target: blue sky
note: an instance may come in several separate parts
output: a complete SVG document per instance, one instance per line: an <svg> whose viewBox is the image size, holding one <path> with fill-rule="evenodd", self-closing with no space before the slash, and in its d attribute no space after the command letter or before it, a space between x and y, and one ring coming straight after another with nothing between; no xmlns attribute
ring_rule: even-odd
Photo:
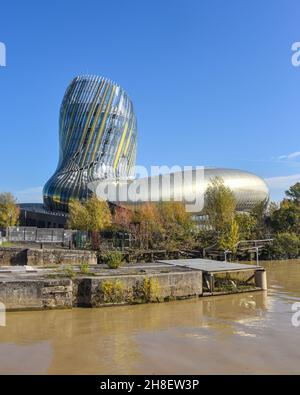
<svg viewBox="0 0 300 395"><path fill-rule="evenodd" d="M124 87L133 100L138 120L138 165L199 165L236 168L251 171L267 179L270 185L273 199L279 199L287 187L300 179L299 115L300 111L300 68L293 67L291 61L291 45L300 39L300 4L298 0L128 0L97 0L9 1L5 0L1 2L0 25L0 41L5 43L7 50L7 67L0 67L0 144L1 164L0 191L13 191L20 201L40 201L41 187L55 170L58 156L58 120L59 108L65 89L74 76L87 73L107 76Z"/></svg>

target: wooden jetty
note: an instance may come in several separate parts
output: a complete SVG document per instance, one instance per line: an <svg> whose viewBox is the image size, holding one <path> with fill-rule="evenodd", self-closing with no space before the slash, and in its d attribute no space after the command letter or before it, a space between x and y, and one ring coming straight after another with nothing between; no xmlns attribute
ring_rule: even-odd
<svg viewBox="0 0 300 395"><path fill-rule="evenodd" d="M266 271L262 266L256 265L245 264L235 263L224 261L218 261L214 260L204 259L189 259L167 260L160 260L156 262L160 263L175 266L183 267L188 268L194 270L201 271L203 276L203 281L207 286L209 290L209 295L213 295L215 292L215 276L218 274L227 274L241 272L252 272L252 275L244 282L247 283L254 279L257 290L267 290L267 284Z"/></svg>

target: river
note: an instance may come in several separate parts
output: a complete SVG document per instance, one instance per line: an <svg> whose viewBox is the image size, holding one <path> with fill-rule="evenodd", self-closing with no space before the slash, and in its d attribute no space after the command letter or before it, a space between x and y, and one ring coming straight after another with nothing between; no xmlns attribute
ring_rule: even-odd
<svg viewBox="0 0 300 395"><path fill-rule="evenodd" d="M264 264L268 274L268 292L258 292L196 299L156 304L101 308L27 312L12 312L7 314L5 327L0 327L0 373L16 374L174 374L300 374L300 327L292 326L292 305L296 302L300 302L300 261L282 261Z"/></svg>

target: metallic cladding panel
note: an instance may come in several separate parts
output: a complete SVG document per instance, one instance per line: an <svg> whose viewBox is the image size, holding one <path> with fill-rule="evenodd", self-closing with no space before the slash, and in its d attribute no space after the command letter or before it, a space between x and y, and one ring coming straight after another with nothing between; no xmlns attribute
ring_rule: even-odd
<svg viewBox="0 0 300 395"><path fill-rule="evenodd" d="M237 211L249 211L255 207L256 205L269 198L269 190L267 185L263 179L250 172L232 169L216 168L205 169L205 189L206 189L211 179L218 177L223 178L224 184L232 190L235 196L237 203Z"/></svg>
<svg viewBox="0 0 300 395"><path fill-rule="evenodd" d="M254 174L240 170L217 168L203 168L203 177L196 176L196 170L190 170L185 172L185 176L192 172L192 176L188 177L189 183L182 183L183 178L183 172L181 177L176 177L176 173L119 182L112 181L111 184L117 189L117 193L105 196L99 192L105 190L97 187L97 182L90 186L93 191L97 194L99 198L106 198L112 202L128 206L136 206L142 203L153 201L181 201L189 207L196 195L197 201L203 203L200 210L194 212L194 214L201 214L203 206L205 207L205 201L204 196L211 180L217 177L222 178L225 185L231 189L236 198L238 211L249 211L254 208L257 204L269 198L269 190L264 180ZM135 199L128 200L118 198L121 196L130 196L129 189L140 191ZM161 182L171 176L171 181L168 188L161 188ZM153 189L151 189L151 185L155 186L153 195ZM109 185L109 181L104 181L104 183ZM198 170L200 175L202 170ZM115 192L114 188L111 192Z"/></svg>
<svg viewBox="0 0 300 395"><path fill-rule="evenodd" d="M77 76L68 87L61 104L59 122L59 159L56 171L46 184L43 191L45 206L51 210L57 210L68 211L68 203L72 199L86 200L92 192L88 185L94 184L95 191L97 184L115 177L125 179L124 185L138 184L144 182L151 182L150 178L142 180L133 180L137 146L137 123L132 103L125 91L118 85L107 79L97 76ZM205 168L203 181L184 186L174 183L169 193L174 197L182 188L186 189L181 195L189 195L190 190L197 190L200 194L204 194L210 180L216 177L221 177L224 181L225 185L231 188L237 200L237 209L241 211L251 210L256 204L269 197L268 187L262 179L253 174L239 170L216 168ZM158 189L154 194L157 200L168 200L167 191ZM150 201L151 195L142 196L142 201Z"/></svg>
<svg viewBox="0 0 300 395"><path fill-rule="evenodd" d="M109 177L114 175L132 177L136 158L137 140L137 124L132 103L125 91L118 85L107 79L96 76L77 76L71 83L65 93L60 110L59 129L59 160L57 168L54 174L48 181L43 189L44 203L50 210L68 210L68 204L71 199L85 200L91 193L87 186L89 182Z"/></svg>

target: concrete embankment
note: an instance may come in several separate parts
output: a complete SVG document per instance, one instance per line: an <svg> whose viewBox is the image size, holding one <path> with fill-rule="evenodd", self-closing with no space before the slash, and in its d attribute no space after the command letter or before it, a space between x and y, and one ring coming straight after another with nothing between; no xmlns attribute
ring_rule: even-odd
<svg viewBox="0 0 300 395"><path fill-rule="evenodd" d="M97 264L97 253L93 251L60 249L56 248L30 248L21 246L19 247L0 247L0 266L20 265L41 266L53 265L54 264L58 265L63 263L68 264L77 265L81 263L89 264L90 265Z"/></svg>
<svg viewBox="0 0 300 395"><path fill-rule="evenodd" d="M23 266L19 268L3 267L0 273L0 302L4 304L7 311L12 310L59 309L77 307L98 307L110 305L142 303L164 301L193 297L202 295L202 272L164 265L157 263L125 266L119 269L108 269L103 265L91 266L88 273L84 274L80 272L80 268L72 268L61 265L54 269L36 268Z"/></svg>

